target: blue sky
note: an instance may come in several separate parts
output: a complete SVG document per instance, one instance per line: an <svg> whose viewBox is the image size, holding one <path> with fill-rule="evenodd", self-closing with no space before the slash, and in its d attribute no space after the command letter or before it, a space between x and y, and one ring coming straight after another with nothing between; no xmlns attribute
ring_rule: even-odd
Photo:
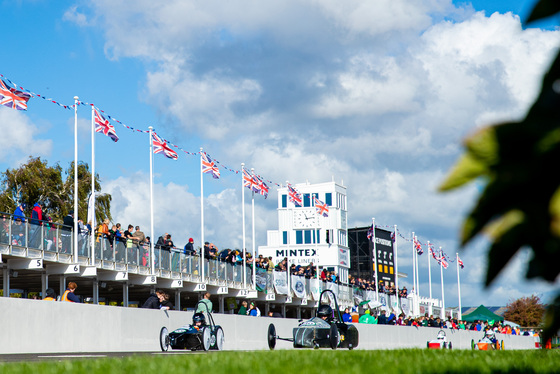
<svg viewBox="0 0 560 374"><path fill-rule="evenodd" d="M273 183L320 183L333 179L348 186L349 227L366 226L373 216L379 225L396 225L407 238L414 230L423 242L430 240L450 254L455 254L460 223L474 202L478 186L472 185L454 193L440 194L435 190L462 151L461 139L481 126L499 121L522 118L538 91L540 78L560 43L559 32L549 22L541 28L522 29L521 23L534 1L474 1L424 0L267 2L266 7L249 1L219 2L168 1L157 5L145 0L130 3L108 0L61 2L24 0L0 2L0 11L12 37L5 39L0 74L34 92L71 105L75 94L132 127L146 130L151 124L161 136L191 153L203 148L224 165L239 171L242 162ZM15 167L32 155L66 167L73 158L73 112L35 97L25 113L0 107L0 124L5 130L0 149L0 170ZM121 140L116 144L98 134L96 138L96 169L102 178L103 190L113 195L113 216L116 221L149 227L148 155L147 136L113 123ZM190 237L200 238L200 183L198 158L179 152L178 162L155 155L156 235L169 231L180 246ZM521 252L489 291L482 290L486 244L482 238L460 253L466 265L461 275L463 305L504 305L511 299L536 293L547 295L551 287L539 282L527 283L522 277L528 252ZM241 196L239 176L221 168L223 179L204 179L206 236L220 248L241 246ZM256 200L257 246L266 244L266 230L277 228L276 195L273 189L269 198ZM90 163L90 111L82 106L79 110L79 159ZM454 270L445 272L446 305L457 305L456 274ZM410 257L399 255L400 270L412 275ZM427 291L427 269L422 263L420 294ZM432 276L434 296L439 297L439 277ZM400 241L399 253L411 243Z"/></svg>

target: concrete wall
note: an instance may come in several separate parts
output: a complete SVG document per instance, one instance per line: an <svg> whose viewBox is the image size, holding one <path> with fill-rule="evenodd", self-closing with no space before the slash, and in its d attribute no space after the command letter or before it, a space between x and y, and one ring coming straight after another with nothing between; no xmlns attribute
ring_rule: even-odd
<svg viewBox="0 0 560 374"><path fill-rule="evenodd" d="M0 353L15 353L99 352L122 351L159 351L159 331L165 325L170 331L191 322L192 312L149 310L144 309L91 305L9 298L0 298L0 308L2 319L0 345ZM245 350L268 349L266 338L268 325L273 322L280 337L291 337L293 327L297 325L297 319L279 319L219 314L214 314L215 322L225 330L225 350ZM426 348L426 342L435 338L438 330L433 328L419 328L398 326L364 325L357 324L360 336L359 349ZM483 334L460 331L448 331L448 340L453 343L453 348L470 349L472 338L477 342ZM534 337L497 335L504 343L506 349L535 349ZM291 349L291 343L278 341L277 349Z"/></svg>

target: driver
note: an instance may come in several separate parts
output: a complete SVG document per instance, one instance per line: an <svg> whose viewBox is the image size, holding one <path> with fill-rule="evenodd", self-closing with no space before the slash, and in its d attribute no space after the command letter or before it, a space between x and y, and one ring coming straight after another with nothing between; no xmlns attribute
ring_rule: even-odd
<svg viewBox="0 0 560 374"><path fill-rule="evenodd" d="M492 330L491 329L487 330L484 337L481 342L490 343L496 343L497 341L495 334L496 333Z"/></svg>
<svg viewBox="0 0 560 374"><path fill-rule="evenodd" d="M199 329L203 326L205 325L205 318L203 313L195 313L193 316L193 324L192 326L198 330Z"/></svg>
<svg viewBox="0 0 560 374"><path fill-rule="evenodd" d="M317 313L317 317L318 317L328 322L332 320L333 314L333 309L328 305L323 304L318 307Z"/></svg>

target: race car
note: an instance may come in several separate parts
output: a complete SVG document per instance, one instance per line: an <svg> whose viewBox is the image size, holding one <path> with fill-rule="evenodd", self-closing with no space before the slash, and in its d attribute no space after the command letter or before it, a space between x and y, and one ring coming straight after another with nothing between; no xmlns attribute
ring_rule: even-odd
<svg viewBox="0 0 560 374"><path fill-rule="evenodd" d="M175 349L202 350L206 351L211 350L222 350L225 339L222 327L215 324L212 315L207 308L206 312L202 313L195 313L193 316L193 321L192 325L187 325L179 328L170 333L166 327L162 327L160 331L160 346L162 351L168 351L170 348ZM206 304L200 303L197 305L202 305L206 306Z"/></svg>
<svg viewBox="0 0 560 374"><path fill-rule="evenodd" d="M487 330L483 338L477 343L474 342L474 338L471 342L471 346L473 350L503 350L504 348L503 340L499 343L493 330Z"/></svg>
<svg viewBox="0 0 560 374"><path fill-rule="evenodd" d="M436 339L427 342L427 348L432 349L452 349L452 344L451 342L447 342L447 339L446 334L444 330L440 330L437 335Z"/></svg>
<svg viewBox="0 0 560 374"><path fill-rule="evenodd" d="M324 290L320 296L316 316L306 321L300 322L298 326L293 329L293 338L282 338L277 336L274 324L269 324L267 337L269 349L275 349L277 339L292 342L294 348L332 348L330 349L345 348L352 349L357 347L359 342L359 337L357 328L351 324L344 323L338 305L335 294L330 290ZM328 304L334 304L334 312L332 307Z"/></svg>

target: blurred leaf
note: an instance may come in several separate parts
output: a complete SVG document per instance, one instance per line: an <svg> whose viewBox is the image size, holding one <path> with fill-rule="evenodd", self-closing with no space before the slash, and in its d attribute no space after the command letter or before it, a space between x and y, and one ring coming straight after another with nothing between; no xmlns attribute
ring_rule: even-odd
<svg viewBox="0 0 560 374"><path fill-rule="evenodd" d="M558 295L552 303L548 305L545 315L544 322L545 328L544 328L542 337L543 339L543 344L554 336L560 329L560 295Z"/></svg>
<svg viewBox="0 0 560 374"><path fill-rule="evenodd" d="M524 231L523 224L517 224L512 227L495 240L488 253L488 266L485 284L487 286L498 276L501 271L516 253L519 248L518 244L524 235ZM507 220L511 219L510 223L519 218L517 213L512 213Z"/></svg>
<svg viewBox="0 0 560 374"><path fill-rule="evenodd" d="M439 191L445 191L453 189L471 181L476 178L486 173L487 169L485 165L478 160L472 157L473 156L469 153L461 157L448 177L439 187Z"/></svg>
<svg viewBox="0 0 560 374"><path fill-rule="evenodd" d="M560 1L556 0L540 0L535 6L532 11L526 22L528 24L537 20L549 17L559 12L560 12Z"/></svg>

